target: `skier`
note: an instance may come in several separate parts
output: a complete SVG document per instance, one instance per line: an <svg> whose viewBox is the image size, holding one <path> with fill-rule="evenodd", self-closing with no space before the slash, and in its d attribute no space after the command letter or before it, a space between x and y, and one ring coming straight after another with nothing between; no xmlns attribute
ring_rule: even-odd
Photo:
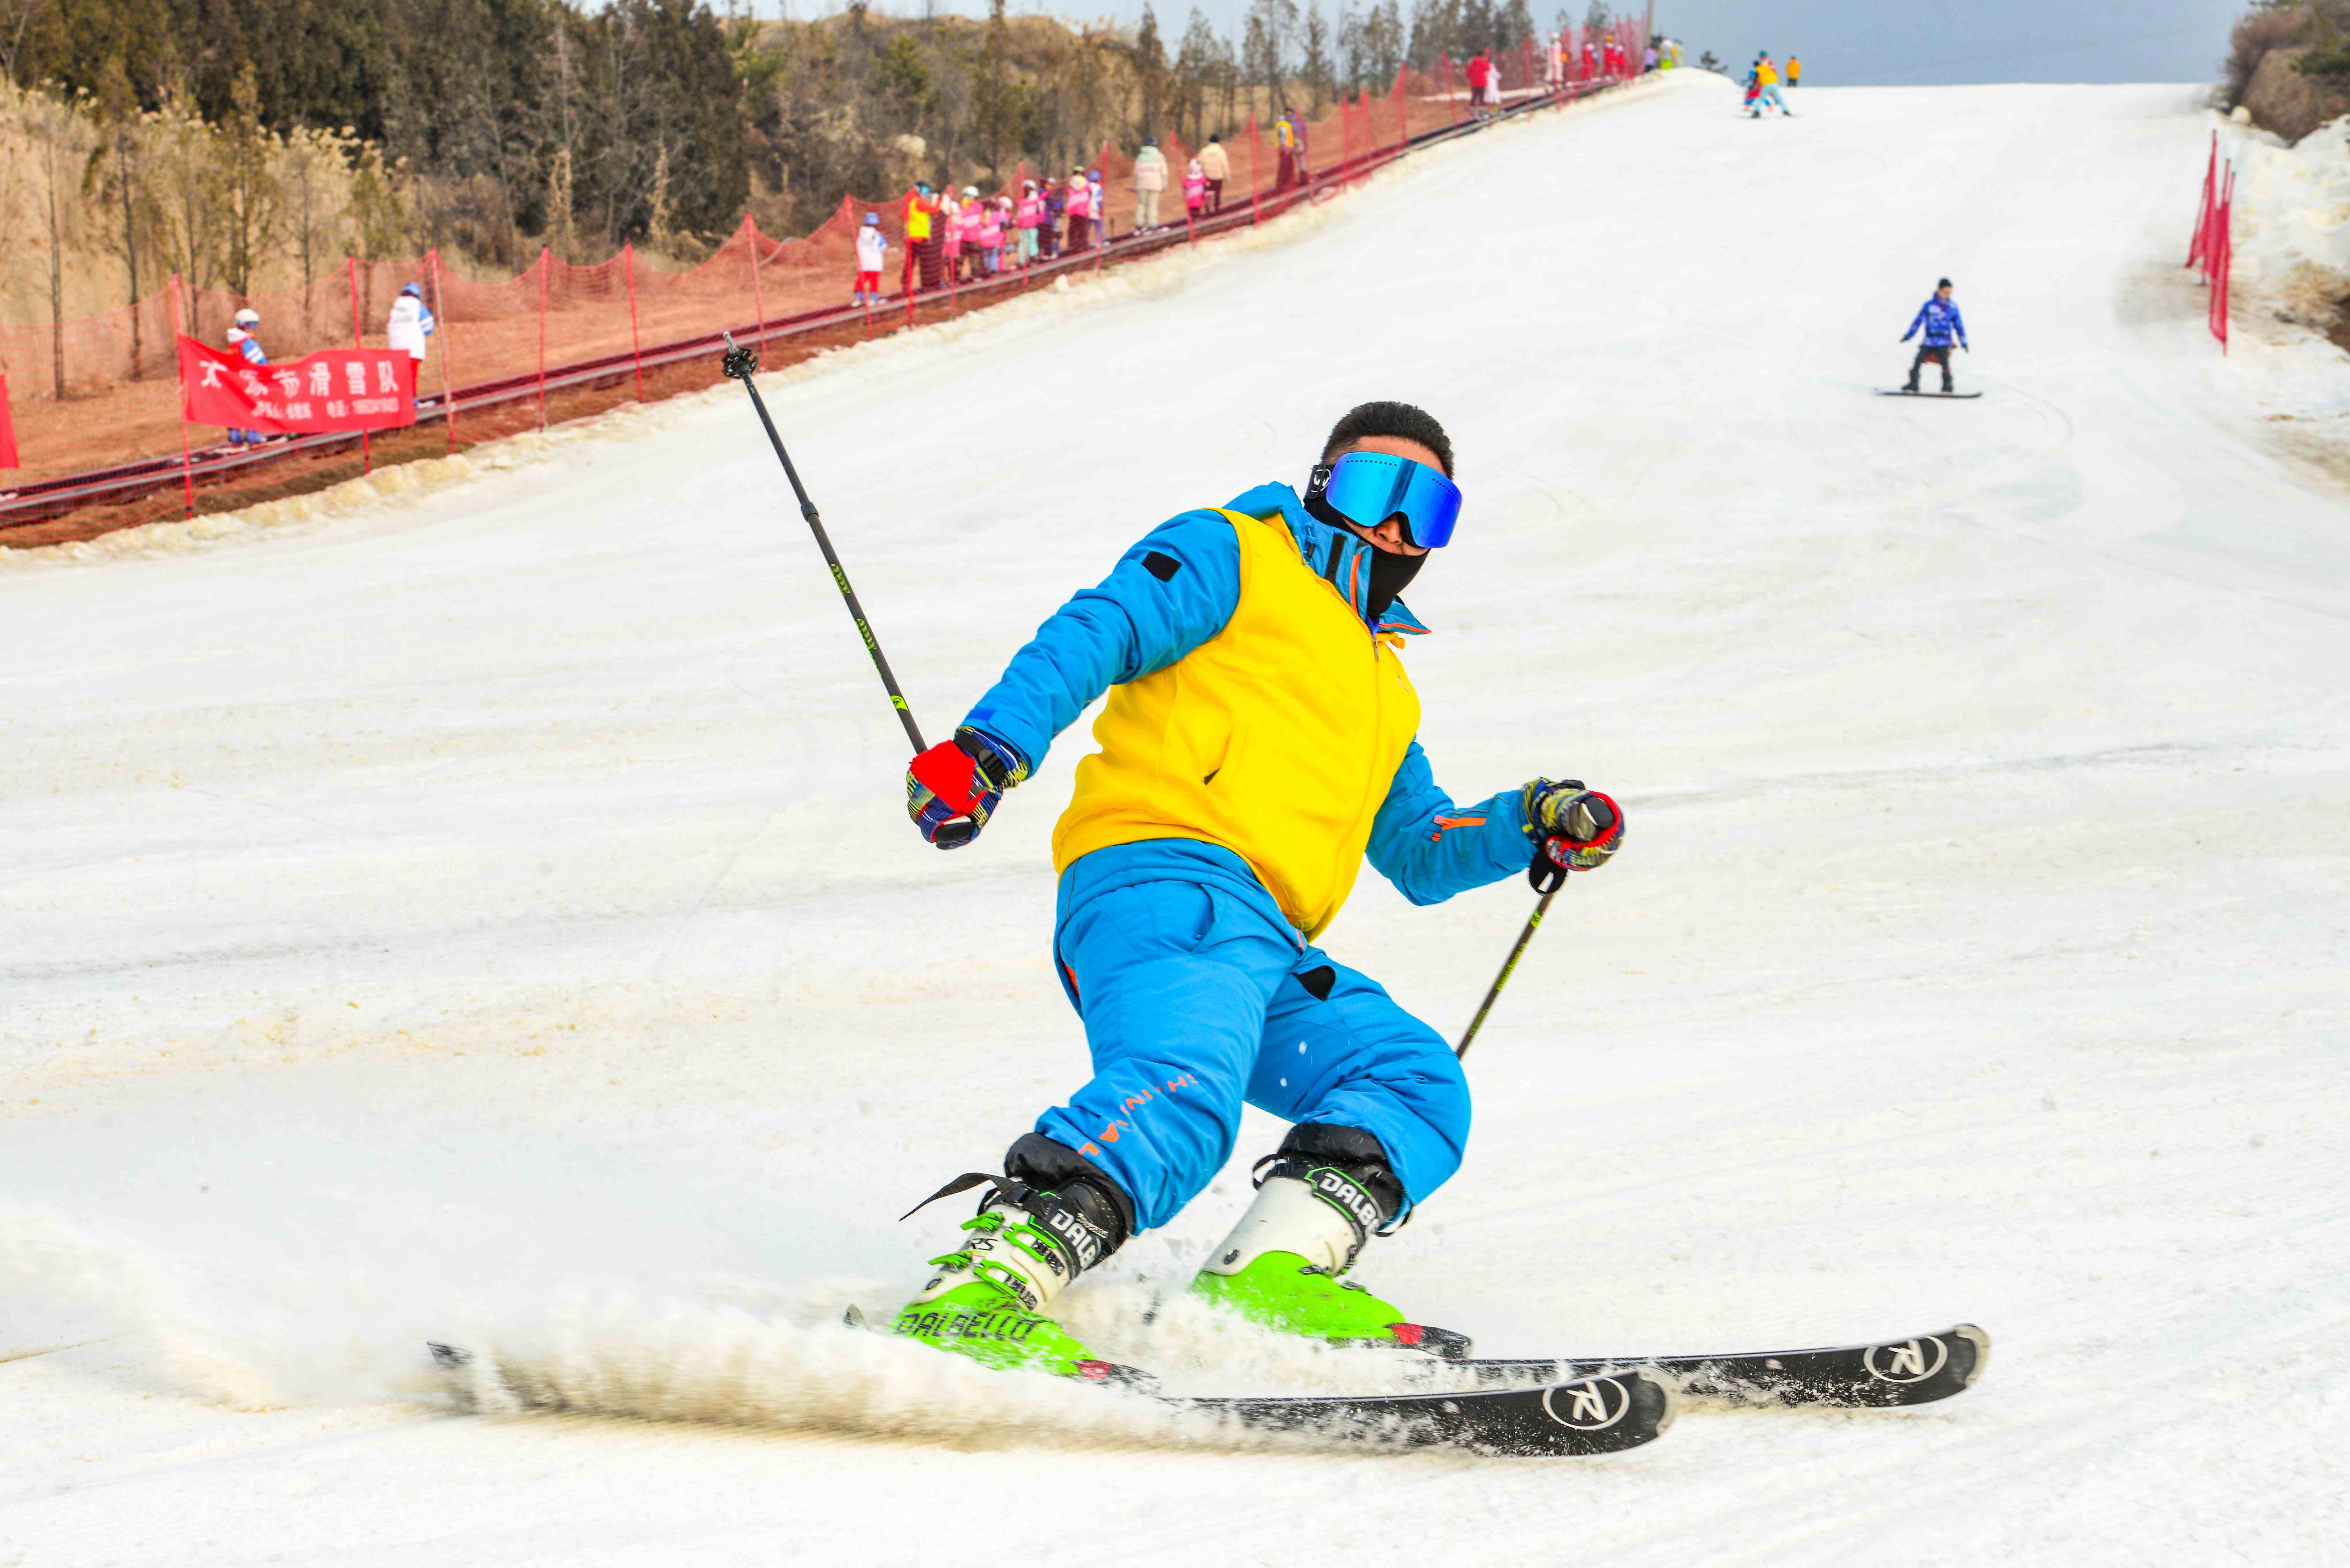
<svg viewBox="0 0 2350 1568"><path fill-rule="evenodd" d="M257 312L248 306L234 312L232 324L225 335L225 340L248 364L257 367L265 366L270 362L255 335L261 321ZM256 431L231 429L226 431L227 443L234 446L264 444L269 437Z"/></svg>
<svg viewBox="0 0 2350 1568"><path fill-rule="evenodd" d="M1921 368L1929 361L1939 365L1942 393L1954 392L1950 357L1952 343L1970 352L1960 312L1952 297L1953 285L1946 276L1939 280L1935 292L1921 306L1899 341L1906 343L1923 327L1923 336L1903 391L1918 393Z"/></svg>
<svg viewBox="0 0 2350 1568"><path fill-rule="evenodd" d="M1785 86L1792 90L1799 85L1801 66L1799 58L1791 55L1787 64Z"/></svg>
<svg viewBox="0 0 2350 1568"><path fill-rule="evenodd" d="M1188 223L1195 223L1201 214L1205 202L1208 184L1201 159L1195 157L1189 161L1181 184Z"/></svg>
<svg viewBox="0 0 2350 1568"><path fill-rule="evenodd" d="M1482 120L1487 117L1487 109L1490 99L1489 87L1492 69L1492 62L1485 52L1482 49L1467 62L1466 72L1469 84L1472 119Z"/></svg>
<svg viewBox="0 0 2350 1568"><path fill-rule="evenodd" d="M881 302L880 276L889 246L878 213L868 211L856 234L855 246L858 269L853 294L853 304L859 306L870 306Z"/></svg>
<svg viewBox="0 0 2350 1568"><path fill-rule="evenodd" d="M1194 1293L1270 1327L1321 1338L1419 1343L1403 1312L1343 1279L1368 1236L1389 1232L1458 1168L1470 1122L1467 1084L1449 1044L1367 979L1312 945L1344 904L1364 857L1420 905L1536 867L1595 870L1621 843L1621 810L1578 781L1539 778L1461 807L1439 788L1416 737L1420 710L1397 649L1424 628L1395 596L1452 534L1460 505L1449 437L1426 411L1398 402L1367 402L1341 418L1323 445L1304 497L1275 483L1164 523L1046 621L953 733L909 765L908 813L940 848L968 843L1089 703L1108 695L1053 841L1059 882L1053 962L1088 1035L1095 1077L1011 1145L1002 1178L972 1173L933 1196L990 1187L959 1248L933 1260L932 1278L894 1320L896 1332L988 1364L1119 1378L1045 1313L1057 1293L1136 1234L1168 1223L1225 1163L1246 1100L1295 1123L1265 1167L1252 1207L1191 1284Z"/></svg>

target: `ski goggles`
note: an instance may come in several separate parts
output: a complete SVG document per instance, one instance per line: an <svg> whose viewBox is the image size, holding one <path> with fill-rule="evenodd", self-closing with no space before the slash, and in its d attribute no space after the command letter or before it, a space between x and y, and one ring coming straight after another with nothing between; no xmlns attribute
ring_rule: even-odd
<svg viewBox="0 0 2350 1568"><path fill-rule="evenodd" d="M1362 527L1375 529L1392 517L1402 516L1406 541L1419 548L1442 547L1451 538L1462 502L1459 488L1439 470L1399 456L1372 452L1349 452L1317 474L1321 497L1335 510Z"/></svg>

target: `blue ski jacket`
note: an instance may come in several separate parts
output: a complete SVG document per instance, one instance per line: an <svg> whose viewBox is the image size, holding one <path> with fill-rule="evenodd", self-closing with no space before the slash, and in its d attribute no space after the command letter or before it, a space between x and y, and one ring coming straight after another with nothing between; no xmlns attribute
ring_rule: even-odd
<svg viewBox="0 0 2350 1568"><path fill-rule="evenodd" d="M962 722L1025 758L1033 774L1055 737L1109 688L1164 670L1220 634L1240 604L1242 549L1232 522L1213 508L1179 514L1131 546L1099 586L1080 591L1045 622ZM1437 785L1427 755L1414 738L1391 779L1373 823L1365 857L1410 901L1424 906L1524 870L1532 852L1517 787L1464 809ZM1305 563L1364 615L1371 548L1351 532L1313 519L1289 485L1261 484L1231 501L1229 510L1258 518L1281 514ZM1427 630L1399 600L1378 617L1374 632L1421 635Z"/></svg>
<svg viewBox="0 0 2350 1568"><path fill-rule="evenodd" d="M1966 334L1960 309L1955 301L1944 301L1938 295L1928 297L1900 340L1906 342L1924 327L1924 344L1929 347L1948 347L1954 340L1962 347L1966 345Z"/></svg>

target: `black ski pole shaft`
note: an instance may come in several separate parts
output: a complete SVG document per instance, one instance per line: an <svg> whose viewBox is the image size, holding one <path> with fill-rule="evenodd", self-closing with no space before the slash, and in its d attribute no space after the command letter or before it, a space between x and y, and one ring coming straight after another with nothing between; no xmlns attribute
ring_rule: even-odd
<svg viewBox="0 0 2350 1568"><path fill-rule="evenodd" d="M1523 955L1565 879L1563 874L1557 882L1544 892L1456 1049L1456 1058L1464 1056Z"/></svg>
<svg viewBox="0 0 2350 1568"><path fill-rule="evenodd" d="M826 532L817 511L793 463L752 377L757 369L756 350L737 347L729 332L724 334L727 350L722 365L726 375L742 382L780 462L806 521L916 753L928 748Z"/></svg>

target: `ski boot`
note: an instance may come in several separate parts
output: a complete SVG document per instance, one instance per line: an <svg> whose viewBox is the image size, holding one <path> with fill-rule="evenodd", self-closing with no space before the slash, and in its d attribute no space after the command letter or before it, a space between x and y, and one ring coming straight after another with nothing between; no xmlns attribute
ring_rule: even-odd
<svg viewBox="0 0 2350 1568"><path fill-rule="evenodd" d="M1147 1384L1147 1375L1097 1358L1045 1311L1070 1282L1115 1251L1130 1231L1130 1209L1123 1193L1087 1160L1034 1132L1016 1142L1006 1158L1007 1179L975 1172L955 1179L924 1203L984 1184L990 1188L976 1216L962 1225L966 1239L957 1250L930 1261L937 1272L895 1318L892 1332L1000 1369L1034 1368L1095 1382Z"/></svg>
<svg viewBox="0 0 2350 1568"><path fill-rule="evenodd" d="M1338 1342L1410 1346L1452 1360L1470 1354L1467 1335L1406 1321L1403 1312L1345 1277L1366 1241L1403 1210L1404 1193L1377 1137L1358 1129L1305 1123L1294 1128L1264 1167L1253 1205L1192 1282L1191 1293L1268 1328Z"/></svg>

